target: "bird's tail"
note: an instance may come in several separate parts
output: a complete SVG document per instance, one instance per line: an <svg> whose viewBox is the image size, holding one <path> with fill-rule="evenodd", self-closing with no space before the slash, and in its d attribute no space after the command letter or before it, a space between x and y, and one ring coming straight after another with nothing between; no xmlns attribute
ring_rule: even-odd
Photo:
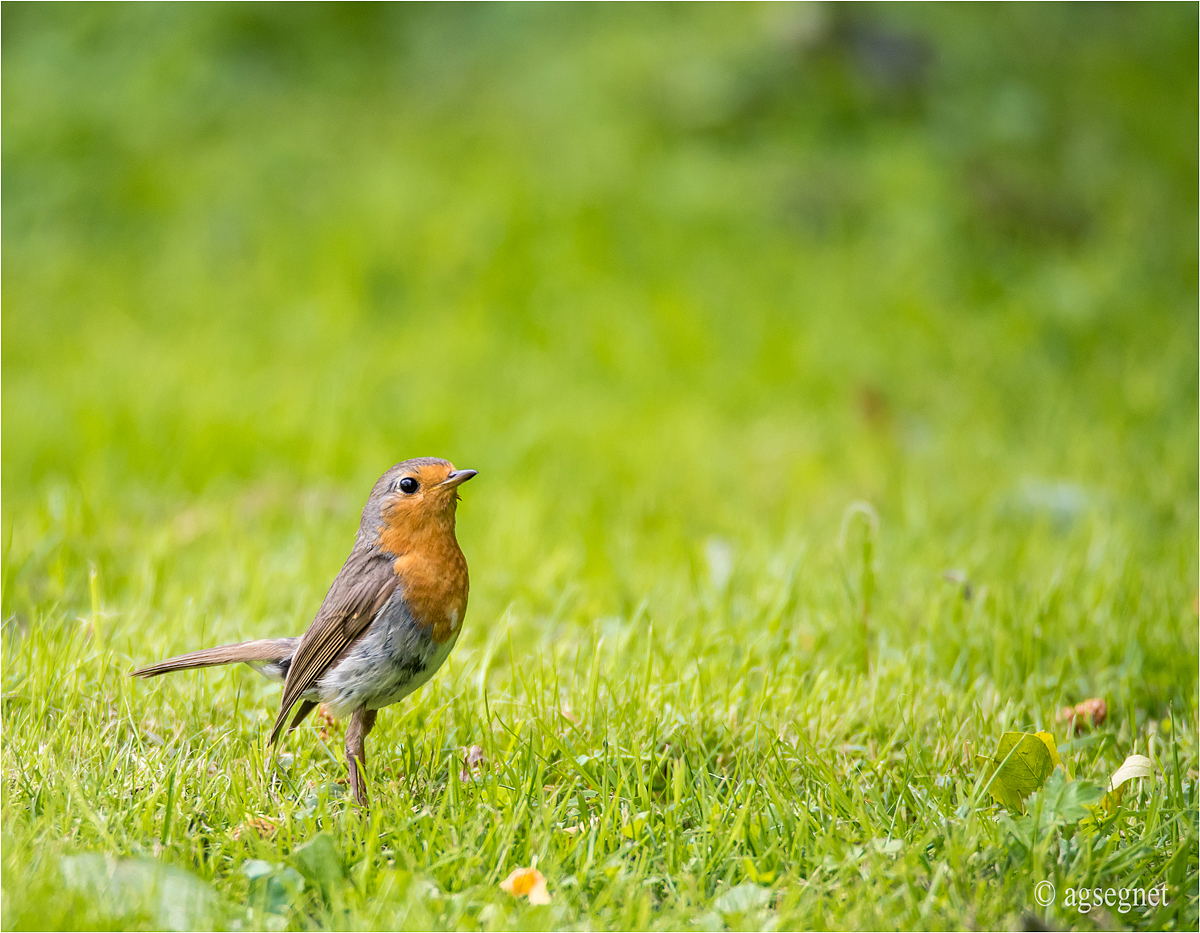
<svg viewBox="0 0 1200 933"><path fill-rule="evenodd" d="M272 679L284 679L300 639L297 637L274 639L263 639L205 649L167 659L135 671L132 675L146 678L160 675L168 672L242 662L248 663Z"/></svg>

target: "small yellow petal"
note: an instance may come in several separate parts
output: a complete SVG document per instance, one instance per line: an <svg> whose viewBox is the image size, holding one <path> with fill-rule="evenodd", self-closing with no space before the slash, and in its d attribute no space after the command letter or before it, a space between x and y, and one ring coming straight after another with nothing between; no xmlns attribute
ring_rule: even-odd
<svg viewBox="0 0 1200 933"><path fill-rule="evenodd" d="M537 905L549 904L551 900L544 877L537 873L537 880L533 886L529 891L527 896L530 904Z"/></svg>
<svg viewBox="0 0 1200 933"><path fill-rule="evenodd" d="M546 878L534 867L514 869L507 878L500 883L500 888L514 897L526 896L531 904L550 904L550 896L546 887Z"/></svg>

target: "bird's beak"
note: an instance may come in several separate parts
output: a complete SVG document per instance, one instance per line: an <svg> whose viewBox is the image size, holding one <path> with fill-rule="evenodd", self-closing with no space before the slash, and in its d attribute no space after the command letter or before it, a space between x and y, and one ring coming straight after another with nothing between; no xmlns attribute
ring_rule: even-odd
<svg viewBox="0 0 1200 933"><path fill-rule="evenodd" d="M477 470L460 470L452 471L443 482L438 485L452 488L458 486L477 475Z"/></svg>

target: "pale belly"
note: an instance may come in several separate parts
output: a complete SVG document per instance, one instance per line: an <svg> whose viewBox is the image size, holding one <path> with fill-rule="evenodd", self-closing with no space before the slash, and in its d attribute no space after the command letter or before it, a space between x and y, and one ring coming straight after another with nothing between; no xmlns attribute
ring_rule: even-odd
<svg viewBox="0 0 1200 933"><path fill-rule="evenodd" d="M429 627L417 626L402 600L394 597L374 620L363 637L356 642L347 656L323 675L317 683L317 695L332 715L341 718L359 708L378 709L399 701L426 683L447 659L461 629L455 624L451 637L439 643L432 638Z"/></svg>

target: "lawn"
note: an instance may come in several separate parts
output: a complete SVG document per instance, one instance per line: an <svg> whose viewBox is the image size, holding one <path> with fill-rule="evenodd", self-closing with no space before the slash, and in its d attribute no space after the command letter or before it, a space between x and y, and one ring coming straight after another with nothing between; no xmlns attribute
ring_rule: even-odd
<svg viewBox="0 0 1200 933"><path fill-rule="evenodd" d="M1197 9L1194 5L6 5L3 12L3 926L7 929L742 929L1197 928L1198 908ZM312 718L274 756L265 744L280 690L244 666L135 682L132 668L199 646L303 632L350 547L367 490L387 466L423 454L480 471L464 491L457 525L473 580L464 633L444 669L416 696L384 711L368 745L374 806L364 814L347 801L340 724ZM1064 763L1021 807L997 803L992 772L1002 735L1046 730ZM1067 899L1078 889L1160 887L1166 905L1078 910ZM534 865L546 878L547 904L500 889L513 870ZM1148 756L1154 774L1099 800L1129 755ZM1099 697L1108 716L1075 732L1059 710Z"/></svg>

